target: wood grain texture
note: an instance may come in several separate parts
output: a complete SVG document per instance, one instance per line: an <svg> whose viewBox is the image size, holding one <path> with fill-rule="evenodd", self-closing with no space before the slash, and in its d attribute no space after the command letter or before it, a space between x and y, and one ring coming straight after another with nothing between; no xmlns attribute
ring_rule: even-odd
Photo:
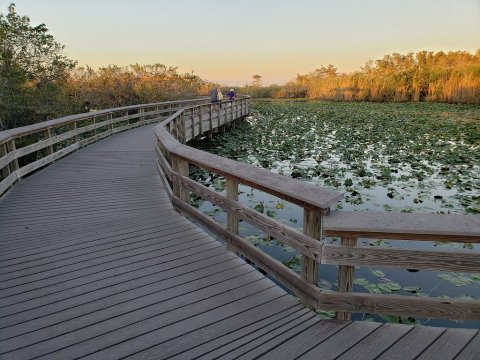
<svg viewBox="0 0 480 360"><path fill-rule="evenodd" d="M480 272L480 253L475 251L439 251L417 250L395 249L389 248L355 247L346 246L324 245L322 249L322 257L321 262L327 264L335 264L343 266L378 266L390 268L418 269L463 272Z"/></svg>
<svg viewBox="0 0 480 360"><path fill-rule="evenodd" d="M244 239L224 228L219 224L202 213L194 207L183 202L174 196L172 199L175 207L197 220L198 220L211 231L227 242L231 242L237 251L242 254L251 261L258 267L267 273L273 278L281 283L304 301L309 306L313 308L318 308L318 301L320 292L318 288L307 282L300 276L273 258L267 255Z"/></svg>
<svg viewBox="0 0 480 360"><path fill-rule="evenodd" d="M351 211L337 211L332 213L325 219L325 236L377 238L413 240L427 240L461 242L472 242L476 243L480 242L480 217L471 215L437 214L413 214L393 212Z"/></svg>
<svg viewBox="0 0 480 360"><path fill-rule="evenodd" d="M172 178L184 188L209 201L227 211L232 213L237 217L254 225L258 228L277 239L293 247L303 254L314 259L319 259L321 256L321 246L318 241L292 228L290 228L269 217L247 207L234 200L227 198L192 180L172 171Z"/></svg>
<svg viewBox="0 0 480 360"><path fill-rule="evenodd" d="M226 180L226 194L227 198L232 200L238 203L238 190L239 192L238 185L239 185L234 179L228 178ZM239 234L239 219L233 211L227 211L227 229L233 233ZM234 251L234 248L229 245L230 250Z"/></svg>
<svg viewBox="0 0 480 360"><path fill-rule="evenodd" d="M44 161L55 160L54 164L22 180L0 199L0 317L0 357L11 359L39 358L43 359L88 358L117 359L121 357L161 359L168 356L176 359L280 358L331 354L352 358L364 358L393 350L408 359L420 356L420 342L425 344L421 353L425 358L453 357L477 359L479 338L477 330L448 329L441 337L436 330L425 328L411 336L416 327L368 323L324 322L281 288L176 212L171 204L196 219L228 242L234 243L239 252L314 308L332 301L346 308L366 308L388 312L394 307L406 312L409 303L402 297L367 297L353 293L337 295L323 292L236 234L234 228L226 229L171 193L169 181L162 170L162 166L169 171L167 147L156 146L152 127L138 127L159 120L158 113L167 110L181 114L178 103L140 108L144 110L128 115L127 110L103 112L90 130L97 133L85 139L76 138L78 146L68 158L53 152ZM450 313L450 307L477 317L479 307L465 301L450 304L442 299L415 299L417 307L443 314ZM195 106L188 110L187 127L195 132L200 131L201 109ZM14 171L0 185L0 189L20 175L46 163L40 162ZM228 111L215 114L214 126L232 121L230 102L226 102ZM237 108L241 117L248 113L248 101L239 99ZM233 185L227 200L235 202ZM180 137L185 128L185 122L178 127ZM75 140L75 130L70 129L67 134ZM162 122L174 132L167 119ZM115 134L134 127L138 129ZM53 142L40 144L49 147ZM188 177L175 174L183 180Z"/></svg>
<svg viewBox="0 0 480 360"><path fill-rule="evenodd" d="M264 169L240 163L211 154L186 146L178 142L172 134L164 128L167 124L173 121L177 121L183 112L179 111L161 123L155 128L155 132L159 140L170 153L175 154L193 164L225 176L235 177L237 182L250 186L269 193L297 204L315 209L319 211L328 212L328 208L344 196L337 192L302 182L276 174ZM211 131L221 125L217 120L216 125L211 124ZM246 106L242 115L242 117L249 113ZM211 106L210 120L215 116ZM219 109L218 108L216 116L221 118ZM225 110L231 111L231 108Z"/></svg>
<svg viewBox="0 0 480 360"><path fill-rule="evenodd" d="M386 295L355 293L326 292L319 293L319 308L327 309L337 311L402 315L408 316L431 317L454 319L461 319L480 320L480 302L476 300L458 300L438 298L425 298L396 295Z"/></svg>
<svg viewBox="0 0 480 360"><path fill-rule="evenodd" d="M307 235L315 239L320 240L322 235L322 229L323 217L320 212L308 209L304 209L303 224L303 232ZM317 259L310 256L306 256L306 254L303 254L301 264L301 270L302 276L306 281L315 285L316 286L318 282L318 268ZM318 244L321 251L321 246L319 242Z"/></svg>
<svg viewBox="0 0 480 360"><path fill-rule="evenodd" d="M338 292L350 292L353 290L354 270L355 270L354 265L347 266L345 265L340 265L338 272ZM355 247L357 243L357 238L341 238L341 244L346 247ZM337 312L335 317L339 320L350 320L352 314L345 312ZM323 263L329 263L327 262L322 260ZM323 259L323 253L322 256Z"/></svg>

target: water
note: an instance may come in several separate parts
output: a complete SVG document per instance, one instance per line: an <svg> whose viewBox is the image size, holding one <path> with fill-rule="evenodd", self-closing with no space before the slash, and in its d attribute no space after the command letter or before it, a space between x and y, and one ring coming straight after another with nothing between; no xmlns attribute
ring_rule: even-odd
<svg viewBox="0 0 480 360"><path fill-rule="evenodd" d="M355 210L438 213L464 213L469 209L475 209L480 183L480 167L478 163L478 146L465 143L461 136L457 139L449 140L443 133L435 135L446 139L436 140L427 147L420 148L415 144L416 153L403 143L400 149L392 149L392 143L354 143L341 134L343 130L336 125L315 120L315 126L297 124L303 116L296 117L296 134L285 137L288 132L288 120L286 130L282 130L281 116L276 118L267 105L267 116L261 110L244 127L222 136L212 143L203 143L199 147L227 157L229 146L235 150L233 158L258 166L268 167L273 172L337 190L345 194L345 199L332 207L332 211ZM405 269L395 269L358 267L355 272L354 291L388 293L413 296L447 297L480 300L480 274L462 274L425 271L411 272ZM303 209L273 196L245 186L240 186L239 202L299 230L303 228ZM299 272L297 251L269 238L245 222L240 222L240 234L267 253ZM440 243L425 241L406 241L378 239L358 239L359 246L391 247L408 249L478 251L479 244ZM355 314L352 319L373 319L379 321L418 323L436 326L480 328L480 321L454 321L442 319L404 318L363 314ZM319 265L319 287L328 290L335 290L338 268L332 265ZM194 178L225 195L223 178L199 171L192 174ZM425 156L436 151L443 151L446 144L450 156L456 156L455 152L474 160L446 165L442 157ZM226 223L226 214L208 202L195 201L199 209L221 222ZM263 122L275 117L275 126L267 132ZM323 242L337 244L340 240L326 237ZM271 151L283 146L288 145L284 153ZM261 132L261 139L255 138L254 132ZM354 160L349 154L353 147L355 151ZM430 139L428 128L423 138ZM438 146L441 150L432 150L432 146ZM288 139L296 139L291 146ZM277 137L283 131L284 137ZM327 129L327 133L318 133Z"/></svg>

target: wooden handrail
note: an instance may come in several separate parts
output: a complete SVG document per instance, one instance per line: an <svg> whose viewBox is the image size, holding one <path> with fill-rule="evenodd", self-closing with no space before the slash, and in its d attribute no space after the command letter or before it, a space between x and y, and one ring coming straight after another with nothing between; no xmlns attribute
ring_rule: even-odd
<svg viewBox="0 0 480 360"><path fill-rule="evenodd" d="M158 122L179 108L194 104L205 104L209 98L200 99L175 101L136 105L103 110L68 116L31 125L0 132L0 172L2 177L0 183L0 196L18 180L31 173L82 147L102 139L115 133L153 122ZM36 157L27 164L19 166L19 159L42 149L46 149L46 155L40 158ZM44 138L31 144L18 148L18 141L24 137L38 134ZM129 111L138 111L134 114L129 114ZM83 139L78 138L86 134ZM69 144L57 145L65 142ZM54 146L59 147L56 151Z"/></svg>
<svg viewBox="0 0 480 360"><path fill-rule="evenodd" d="M442 241L480 243L480 216L448 214L429 214L386 212L360 211L334 211L325 220L325 236L380 238L385 239Z"/></svg>
<svg viewBox="0 0 480 360"><path fill-rule="evenodd" d="M179 108L188 105L198 103L206 103L210 98L200 98L198 99L182 100L143 104L127 106L115 108L93 111L85 113L71 115L30 125L2 131L0 131L0 144L13 139L16 138L34 133L50 128L82 120L92 119L92 117L104 115L111 113L148 108L152 108L156 106L161 106L170 105L175 108Z"/></svg>
<svg viewBox="0 0 480 360"><path fill-rule="evenodd" d="M187 146L186 141L202 135L209 136L214 130L234 122L235 118L226 106L225 110L213 109L211 105L200 105L179 110L156 127L154 131L157 137L158 168L164 183L168 188L173 181L173 191L169 194L172 202L179 210L191 216L229 243L229 247L244 255L292 291L311 307L337 311L337 319L348 319L351 312L362 312L480 320L480 302L475 300L447 300L440 298L417 298L410 296L355 293L353 289L354 266L377 266L398 268L472 272L480 271L480 254L476 252L409 250L401 249L357 247L357 237L375 238L429 240L463 242L480 242L480 218L471 216L459 215L377 213L367 211L351 212L341 211L329 212L329 207L342 198L342 194L310 184L276 174L264 169L237 162ZM241 204L238 200L238 184L250 186L304 207L304 235ZM250 245L238 235L238 219L246 221L278 240L294 248L302 255L302 278L266 254L259 255L259 249ZM188 163L223 176L231 187L225 196L197 183L188 177ZM227 211L227 228L223 227L188 203L189 191ZM339 283L337 292L325 292L316 286L317 267L321 264L339 264ZM341 236L342 245L322 245L317 240L325 236ZM244 117L247 113L242 111L239 116Z"/></svg>
<svg viewBox="0 0 480 360"><path fill-rule="evenodd" d="M249 97L240 97L235 100L213 105L204 99L137 105L70 116L0 133L0 168L3 179L0 183L0 195L22 177L80 148L118 132L146 124L160 122L154 129L157 138L156 151L158 155L157 167L170 199L176 208L193 217L229 243L230 248L244 255L300 297L307 305L324 310L336 310L338 319L348 319L351 312L365 312L385 314L432 316L460 319L480 319L480 300L451 300L394 295L366 294L353 292L354 267L360 265L398 268L474 272L480 272L480 253L473 251L436 251L378 248L357 246L358 238L444 241L480 243L480 217L467 215L411 214L337 211L330 212L329 207L343 197L340 193L273 173L261 168L241 163L186 146L187 141L230 128L249 114ZM245 206L238 201L238 184L247 185L304 207L304 233L300 232ZM302 256L302 277L238 236L238 224L240 220L247 221L278 240L296 249ZM189 163L226 177L227 189L225 196L189 179ZM227 211L227 224L225 228L187 203L191 191ZM339 283L337 292L325 292L317 287L317 267L322 264L335 264L339 266ZM46 155L27 164L18 164L20 158L46 148ZM17 148L17 142L21 137L41 133L41 139L32 144ZM341 245L323 245L318 241L324 236L341 236ZM64 142L68 143L57 149Z"/></svg>

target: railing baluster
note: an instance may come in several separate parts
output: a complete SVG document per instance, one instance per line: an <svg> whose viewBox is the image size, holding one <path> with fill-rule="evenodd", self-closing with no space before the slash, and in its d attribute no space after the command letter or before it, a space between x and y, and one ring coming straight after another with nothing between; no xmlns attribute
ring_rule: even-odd
<svg viewBox="0 0 480 360"><path fill-rule="evenodd" d="M7 151L8 153L17 151L16 150L15 139L11 139L13 140L8 141L6 145L7 145ZM14 172L19 169L19 165L18 160L17 158L13 158L15 159L11 162L10 163L10 173Z"/></svg>
<svg viewBox="0 0 480 360"><path fill-rule="evenodd" d="M201 104L198 109L199 109L199 135L202 135L204 131L203 126L203 108Z"/></svg>
<svg viewBox="0 0 480 360"><path fill-rule="evenodd" d="M49 128L44 130L44 135L45 139L50 139L52 137L51 134L51 128ZM53 145L49 145L47 148L47 154L49 155L53 154Z"/></svg>
<svg viewBox="0 0 480 360"><path fill-rule="evenodd" d="M6 143L0 145L0 158L1 158L6 155L7 155L8 151L7 149L7 145ZM10 167L8 163L6 166L2 168L2 175L4 179L10 175Z"/></svg>
<svg viewBox="0 0 480 360"><path fill-rule="evenodd" d="M77 143L78 141L78 134L77 123L75 120L73 123L74 128L73 131L74 129L73 143Z"/></svg>
<svg viewBox="0 0 480 360"><path fill-rule="evenodd" d="M239 184L236 179L231 177L226 177L226 197L233 200L238 201L238 196ZM233 211L227 211L227 229L235 233L235 234L239 234L239 221L238 217L234 215ZM229 243L228 248L234 252L235 249Z"/></svg>
<svg viewBox="0 0 480 360"><path fill-rule="evenodd" d="M307 235L319 240L321 239L322 231L323 215L317 210L310 209L304 208L303 228L303 232ZM302 277L308 282L317 285L318 281L318 265L315 260L304 255L302 255Z"/></svg>
<svg viewBox="0 0 480 360"><path fill-rule="evenodd" d="M182 158L175 155L171 153L172 170L184 176L189 177L189 166L187 161ZM173 184L173 194L179 198L184 202L188 202L189 193L182 185L178 180L174 179Z"/></svg>
<svg viewBox="0 0 480 360"><path fill-rule="evenodd" d="M354 266L348 266L340 265L338 272L338 292L352 292L353 288L354 270L355 270ZM348 246L357 246L357 237L343 237L341 240L341 245ZM336 318L339 320L351 320L351 312L336 312Z"/></svg>

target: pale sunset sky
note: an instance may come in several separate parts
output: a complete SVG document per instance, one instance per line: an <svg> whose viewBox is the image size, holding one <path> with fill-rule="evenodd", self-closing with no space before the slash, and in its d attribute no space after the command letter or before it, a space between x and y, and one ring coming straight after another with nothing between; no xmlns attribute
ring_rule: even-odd
<svg viewBox="0 0 480 360"><path fill-rule="evenodd" d="M65 45L65 56L78 61L80 66L89 65L94 68L113 64L121 66L138 63L143 65L157 63L177 67L181 73L192 72L205 79L227 85L242 85L252 81L252 74L260 74L265 85L273 83L282 84L301 74L307 73L323 65L333 64L341 72L350 72L360 69L369 59L374 60L395 52L403 54L422 50L435 51L465 50L473 53L480 48L480 0L282 0L34 0L0 1L0 6L3 14L10 2L16 3L18 14L29 16L33 25L44 23L58 42Z"/></svg>

